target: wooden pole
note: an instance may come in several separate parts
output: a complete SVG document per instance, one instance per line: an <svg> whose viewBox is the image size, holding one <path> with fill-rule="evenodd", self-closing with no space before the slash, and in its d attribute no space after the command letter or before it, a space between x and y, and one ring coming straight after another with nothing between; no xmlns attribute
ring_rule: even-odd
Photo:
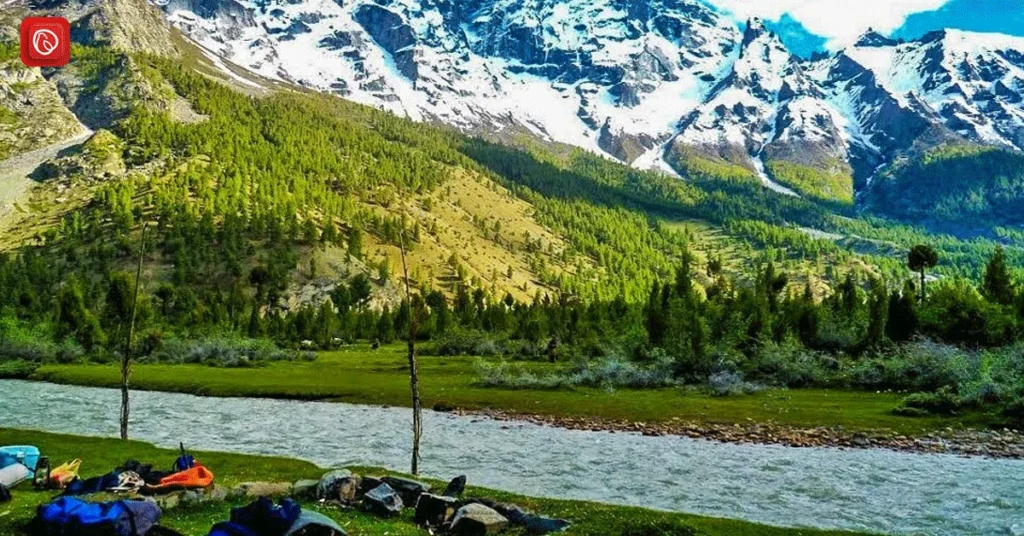
<svg viewBox="0 0 1024 536"><path fill-rule="evenodd" d="M405 232L404 227L400 235L400 244L403 272L405 283L406 302L409 309L410 318L408 334L408 356L410 371L410 384L413 408L413 442L411 466L411 474L419 475L420 442L422 434L422 405L419 390L417 360L415 350L415 339L417 327L416 313L412 303L404 237Z"/></svg>
<svg viewBox="0 0 1024 536"><path fill-rule="evenodd" d="M140 249L132 305L131 316L125 349L122 356L121 365L121 402L120 435L122 440L128 440L129 404L129 382L132 346L137 312L137 302L138 298L145 251L145 241L148 222L143 222L142 228Z"/></svg>

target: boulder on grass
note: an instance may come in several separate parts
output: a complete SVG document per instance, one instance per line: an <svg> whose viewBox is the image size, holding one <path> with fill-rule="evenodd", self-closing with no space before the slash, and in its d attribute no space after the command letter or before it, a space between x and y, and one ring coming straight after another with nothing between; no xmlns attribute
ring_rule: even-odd
<svg viewBox="0 0 1024 536"><path fill-rule="evenodd" d="M304 499L318 499L318 492L319 480L298 480L292 486L292 495L297 498Z"/></svg>
<svg viewBox="0 0 1024 536"><path fill-rule="evenodd" d="M410 479L391 476L386 476L382 480L397 492L398 492L405 504L410 505L416 505L420 495L429 492L432 487L428 484Z"/></svg>
<svg viewBox="0 0 1024 536"><path fill-rule="evenodd" d="M351 471L343 469L330 472L323 476L317 486L316 491L316 498L324 500L337 500L347 503L356 502L359 489L361 477L352 473Z"/></svg>
<svg viewBox="0 0 1024 536"><path fill-rule="evenodd" d="M425 493L420 495L416 507L414 520L418 525L432 527L438 527L449 521L453 516L458 507L458 502L456 498Z"/></svg>
<svg viewBox="0 0 1024 536"><path fill-rule="evenodd" d="M358 496L361 497L385 482L380 477L374 476L362 476L358 491Z"/></svg>
<svg viewBox="0 0 1024 536"><path fill-rule="evenodd" d="M363 498L363 504L366 509L374 514L387 517L400 514L404 505L402 499L398 493L385 482L377 487L367 492Z"/></svg>
<svg viewBox="0 0 1024 536"><path fill-rule="evenodd" d="M464 506L456 512L451 525L450 534L454 536L484 536L498 533L508 525L508 520L503 516L493 509L482 504L472 503Z"/></svg>
<svg viewBox="0 0 1024 536"><path fill-rule="evenodd" d="M465 489L467 478L464 474L451 480L447 485L442 495L449 497L460 497Z"/></svg>
<svg viewBox="0 0 1024 536"><path fill-rule="evenodd" d="M264 497L280 498L290 495L292 490L292 485L288 483L254 482L246 482L238 485L229 491L228 498L232 500L240 499Z"/></svg>
<svg viewBox="0 0 1024 536"><path fill-rule="evenodd" d="M497 502L486 500L481 500L480 503L492 508L508 520L511 525L525 528L528 533L540 535L563 531L572 525L570 521L546 517L533 514L525 511L517 505Z"/></svg>

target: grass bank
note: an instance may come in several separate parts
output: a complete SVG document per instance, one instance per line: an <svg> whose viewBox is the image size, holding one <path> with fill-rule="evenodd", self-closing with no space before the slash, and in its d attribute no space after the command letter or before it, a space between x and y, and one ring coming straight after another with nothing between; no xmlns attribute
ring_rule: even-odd
<svg viewBox="0 0 1024 536"><path fill-rule="evenodd" d="M538 499L470 486L467 490L467 497L488 497L516 503L536 512L572 520L574 525L567 534L595 536L617 536L632 534L653 536L687 534L689 528L699 535L825 536L830 535L850 535L854 533L778 528L736 521L577 501ZM169 464L177 452L140 442L64 435L0 428L0 444L34 444L54 460L83 458L82 476L95 476L106 472L129 459ZM310 463L292 459L209 452L198 452L196 456L216 474L218 486L229 486L247 481L289 482L305 478L319 478L326 470ZM412 524L410 510L398 519L380 519L358 511L327 509L321 511L336 520L351 536L388 534L393 536L422 535L428 534ZM166 511L162 523L189 536L204 536L214 523L228 518L230 508L238 504L205 504ZM27 484L14 489L12 502L0 505L0 534L22 535L21 526L32 517L37 506L50 500L55 493L34 491ZM380 470L358 468L360 472L382 474ZM509 536L519 536L515 531L509 531Z"/></svg>
<svg viewBox="0 0 1024 536"><path fill-rule="evenodd" d="M677 388L635 390L627 389L516 390L478 387L474 357L422 357L420 361L421 385L426 408L440 404L471 409L493 409L519 413L656 423L677 420L710 423L776 422L783 425L808 428L820 426L843 427L849 430L889 429L902 434L913 435L949 427L972 427L985 425L984 416L975 413L954 417L905 417L892 414L903 394L812 389L766 390L754 394L723 397ZM344 350L324 353L314 362L273 363L257 369L232 369L193 365L135 365L132 380L133 388L217 396L240 396L327 400L403 407L410 404L406 360L401 346L388 346L375 351L362 344ZM36 370L31 379L68 384L109 387L119 386L119 371L115 365L47 365ZM556 365L524 361L521 366L543 372Z"/></svg>

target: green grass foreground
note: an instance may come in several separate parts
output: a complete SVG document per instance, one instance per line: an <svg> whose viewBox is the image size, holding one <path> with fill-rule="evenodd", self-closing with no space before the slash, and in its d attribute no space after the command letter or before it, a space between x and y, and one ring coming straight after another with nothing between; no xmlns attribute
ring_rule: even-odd
<svg viewBox="0 0 1024 536"><path fill-rule="evenodd" d="M628 389L515 390L477 386L476 357L420 357L421 386L425 408L439 404L470 409L493 409L519 413L654 423L675 420L720 423L774 422L797 427L843 427L849 430L886 429L909 435L950 427L983 425L982 416L969 414L957 417L903 417L892 413L904 394L814 389L768 390L749 395L718 397L696 391L673 388L636 390ZM387 346L373 352L367 345L357 345L345 350L321 353L315 362L276 362L260 368L229 369L197 365L137 365L133 367L132 386L137 389L187 393L212 396L241 396L333 401L394 406L410 406L406 356L401 345ZM66 384L107 387L119 386L119 371L116 365L46 365L37 370L31 379ZM525 361L517 365L542 373L551 370L552 364Z"/></svg>
<svg viewBox="0 0 1024 536"><path fill-rule="evenodd" d="M467 496L492 498L516 503L538 513L573 520L574 526L566 533L593 536L620 536L626 534L652 536L686 534L688 527L700 535L728 535L799 536L850 535L854 533L779 528L745 522L575 501L530 498L471 486L467 490ZM159 448L147 443L0 428L0 444L31 444L37 446L54 461L76 458L83 458L82 475L87 477L102 474L130 459L169 466L177 451ZM291 482L299 479L320 477L326 470L307 462L293 459L198 451L195 456L215 473L217 486L230 486L247 481ZM351 510L321 509L320 511L335 519L351 535L384 535L399 536L428 534L412 523L410 509L401 518L386 520ZM165 512L162 523L189 536L204 536L215 522L228 519L230 509L238 503L208 504L173 509ZM24 484L13 490L13 502L0 505L0 534L20 535L24 524L31 519L38 505L48 502L56 492L39 492ZM356 468L357 472L383 474L380 469ZM519 536L517 531L508 531L509 536ZM436 485L444 483L428 480Z"/></svg>

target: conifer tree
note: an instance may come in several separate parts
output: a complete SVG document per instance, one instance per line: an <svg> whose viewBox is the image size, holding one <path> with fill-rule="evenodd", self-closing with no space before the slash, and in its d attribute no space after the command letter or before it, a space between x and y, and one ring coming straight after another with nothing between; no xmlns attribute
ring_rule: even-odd
<svg viewBox="0 0 1024 536"><path fill-rule="evenodd" d="M1005 251L1002 246L998 246L991 257L986 266L980 290L983 296L993 302L1004 305L1013 305L1015 298L1015 291L1013 281L1007 265Z"/></svg>

